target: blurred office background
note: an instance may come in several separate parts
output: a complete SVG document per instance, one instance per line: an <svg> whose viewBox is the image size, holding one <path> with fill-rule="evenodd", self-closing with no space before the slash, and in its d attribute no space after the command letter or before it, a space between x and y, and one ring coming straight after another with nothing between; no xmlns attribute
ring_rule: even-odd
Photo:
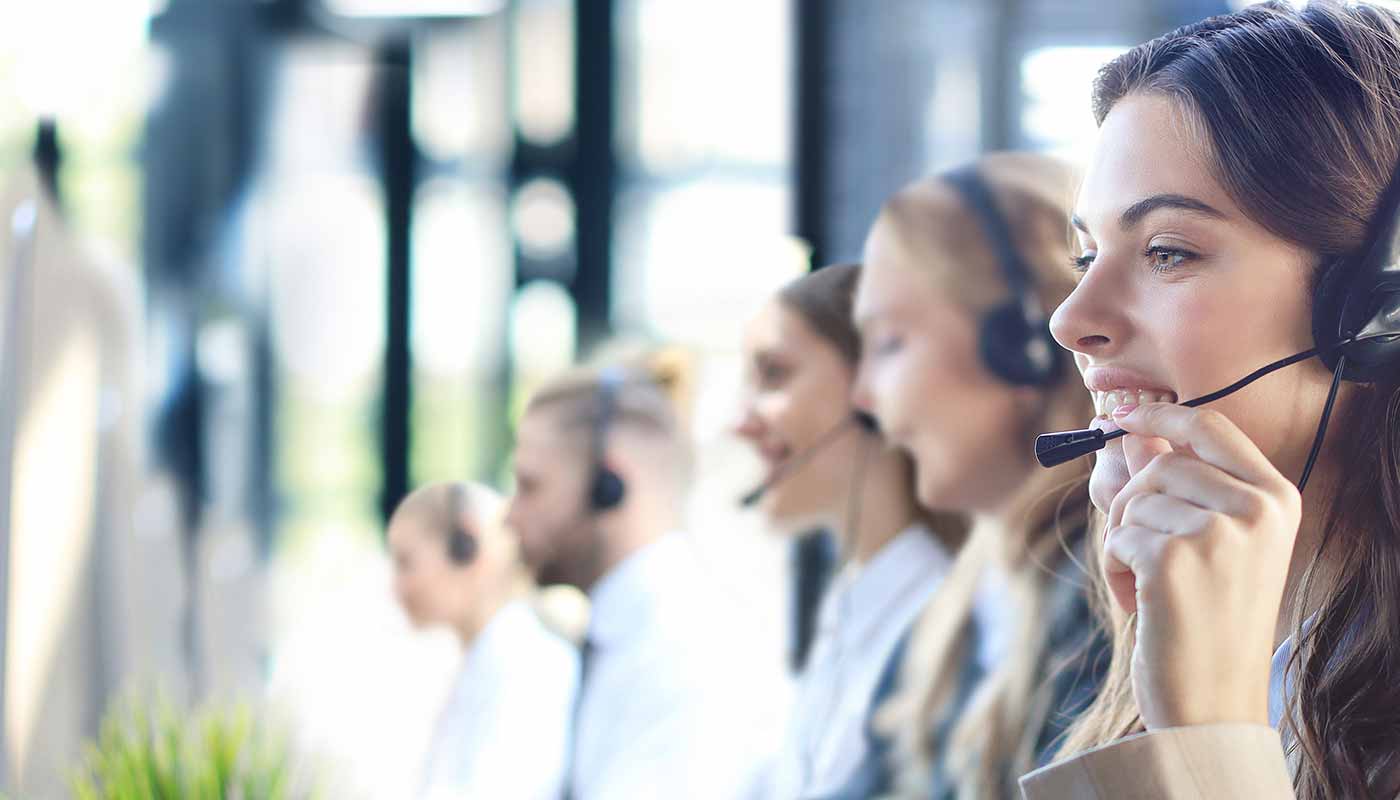
<svg viewBox="0 0 1400 800"><path fill-rule="evenodd" d="M881 199L908 180L991 149L1032 148L1080 155L1093 137L1088 88L1098 66L1128 46L1230 6L1206 0L706 0L12 0L0 16L0 319L0 647L0 785L25 797L60 796L80 749L114 699L162 692L180 706L233 698L271 710L352 796L399 797L408 785L456 656L448 638L412 635L391 601L381 531L387 509L418 483L473 477L509 490L510 423L533 384L598 348L677 344L695 355L693 426L700 457L692 520L732 590L771 626L781 656L788 612L784 547L733 506L757 468L726 432L738 393L740 324L759 300L809 265L856 258Z"/></svg>

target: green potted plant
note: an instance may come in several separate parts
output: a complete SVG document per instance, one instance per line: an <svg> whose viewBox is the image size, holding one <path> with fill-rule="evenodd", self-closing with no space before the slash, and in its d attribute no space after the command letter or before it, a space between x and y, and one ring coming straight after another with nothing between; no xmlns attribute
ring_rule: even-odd
<svg viewBox="0 0 1400 800"><path fill-rule="evenodd" d="M124 703L111 710L101 724L97 740L90 743L80 766L74 772L71 785L74 796L82 800L299 800L320 796L305 771L296 765L289 739L245 704L212 707L187 715L177 711L171 703L159 700L150 707L135 703Z"/></svg>

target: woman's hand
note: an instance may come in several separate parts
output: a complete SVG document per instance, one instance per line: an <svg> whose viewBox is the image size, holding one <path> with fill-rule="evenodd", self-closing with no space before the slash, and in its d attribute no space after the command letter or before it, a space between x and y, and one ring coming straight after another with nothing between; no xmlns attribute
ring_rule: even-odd
<svg viewBox="0 0 1400 800"><path fill-rule="evenodd" d="M1131 434L1123 440L1131 478L1112 503L1106 528L1104 570L1114 598L1125 611L1137 613L1137 641L1132 664L1134 693L1147 729L1219 722L1267 722L1270 665L1278 616L1301 511L1300 494L1236 425L1216 411L1159 403L1128 410L1114 421Z"/></svg>

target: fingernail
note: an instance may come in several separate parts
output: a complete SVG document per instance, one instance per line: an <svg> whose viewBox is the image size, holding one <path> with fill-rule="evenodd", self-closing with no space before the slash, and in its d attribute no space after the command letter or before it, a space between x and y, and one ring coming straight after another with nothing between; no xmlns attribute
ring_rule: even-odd
<svg viewBox="0 0 1400 800"><path fill-rule="evenodd" d="M1113 410L1112 415L1115 418L1120 419L1130 414L1139 407L1137 403L1120 405Z"/></svg>

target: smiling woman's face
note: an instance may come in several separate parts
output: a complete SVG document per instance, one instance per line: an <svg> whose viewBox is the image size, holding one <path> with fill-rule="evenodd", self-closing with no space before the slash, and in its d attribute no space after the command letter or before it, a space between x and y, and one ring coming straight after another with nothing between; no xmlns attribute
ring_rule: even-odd
<svg viewBox="0 0 1400 800"><path fill-rule="evenodd" d="M750 443L767 468L766 480L774 484L763 496L762 509L769 520L794 533L814 524L823 524L845 512L854 474L851 468L861 448L859 438L851 435L829 440L851 416L850 392L853 370L833 343L815 330L799 312L775 298L749 323L744 336L746 397L734 432ZM780 480L774 480L805 454L812 455L799 469L793 469Z"/></svg>
<svg viewBox="0 0 1400 800"><path fill-rule="evenodd" d="M1119 403L1161 400L1182 401L1220 389L1267 363L1311 347L1310 280L1316 258L1247 218L1211 173L1203 141L1191 138L1192 127L1176 102L1157 95L1131 94L1117 103L1105 120L1074 211L1082 276L1077 287L1052 316L1052 330L1062 346L1072 350L1101 417ZM1317 359L1273 374L1211 406L1235 421L1285 475L1295 480L1301 471L1331 377ZM1105 510L1137 468L1136 444L1118 439L1097 455L1090 491L1096 506Z"/></svg>

